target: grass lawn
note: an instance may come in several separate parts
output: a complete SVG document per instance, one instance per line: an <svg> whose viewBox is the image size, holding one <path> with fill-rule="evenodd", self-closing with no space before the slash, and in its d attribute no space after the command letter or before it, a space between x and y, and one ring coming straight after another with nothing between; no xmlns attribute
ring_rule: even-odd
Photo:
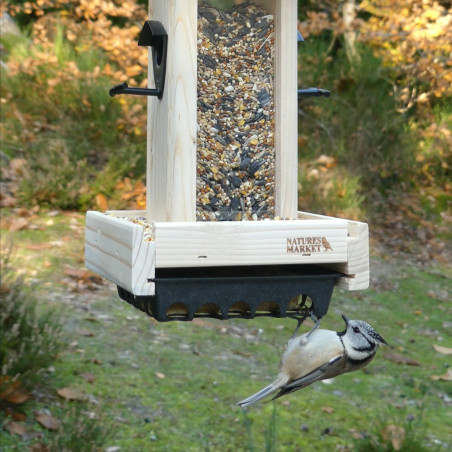
<svg viewBox="0 0 452 452"><path fill-rule="evenodd" d="M264 402L243 411L236 403L269 383L276 375L282 349L296 324L291 319L217 320L204 319L191 322L158 323L119 299L113 285L93 286L84 275L74 278L74 269L83 268L83 216L78 214L50 214L42 212L29 219L28 228L14 233L16 261L27 283L34 285L41 307L58 309L64 326L64 348L51 368L42 374L42 384L31 390L32 398L15 409L24 414L25 434L8 433L9 418L2 414L2 452L24 450L36 443L51 443L57 434L42 427L35 420L36 411L44 411L63 422L63 435L74 435L75 422L69 411L77 406L77 418L86 418L84 425L95 424L110 434L101 451L240 451L391 450L451 450L452 386L450 382L431 378L440 375L446 380L452 357L434 349L434 345L452 349L452 270L450 266L419 266L406 259L373 253L371 265L372 287L363 293L335 290L328 315L322 321L321 328L341 330L345 327L340 314L369 322L393 347L380 349L372 363L363 371L342 376L328 383L319 383L274 402ZM63 388L71 388L80 400L71 400L56 393Z"/></svg>

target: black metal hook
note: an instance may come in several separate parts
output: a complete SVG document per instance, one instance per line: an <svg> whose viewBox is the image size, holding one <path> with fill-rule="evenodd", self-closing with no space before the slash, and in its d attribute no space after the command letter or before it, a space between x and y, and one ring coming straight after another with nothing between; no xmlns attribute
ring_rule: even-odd
<svg viewBox="0 0 452 452"><path fill-rule="evenodd" d="M319 88L308 88L304 89L298 89L298 98L315 97L330 97L330 91L325 89Z"/></svg>
<svg viewBox="0 0 452 452"><path fill-rule="evenodd" d="M148 20L144 24L139 37L138 46L148 46L152 47L152 58L154 77L155 89L143 88L136 88L130 87L125 82L114 86L110 89L109 93L111 97L120 94L128 94L139 95L156 96L162 100L164 90L166 70L167 50L167 46L168 36L164 27L160 22Z"/></svg>

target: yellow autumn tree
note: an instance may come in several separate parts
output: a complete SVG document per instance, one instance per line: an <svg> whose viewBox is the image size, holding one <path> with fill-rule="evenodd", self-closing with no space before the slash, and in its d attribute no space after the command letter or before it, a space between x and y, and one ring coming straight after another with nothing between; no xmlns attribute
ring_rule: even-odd
<svg viewBox="0 0 452 452"><path fill-rule="evenodd" d="M402 110L406 110L418 103L434 102L438 98L450 97L452 93L452 9L449 2L442 2L435 0L363 0L360 5L360 11L369 15L368 19L359 22L359 36L362 41L374 47L386 65L391 66L397 73L398 83L396 87L398 96L402 104Z"/></svg>

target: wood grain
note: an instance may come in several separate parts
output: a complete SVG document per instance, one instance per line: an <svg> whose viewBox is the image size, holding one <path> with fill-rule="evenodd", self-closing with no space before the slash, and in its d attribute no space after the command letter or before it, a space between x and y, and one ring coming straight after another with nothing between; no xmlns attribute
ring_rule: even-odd
<svg viewBox="0 0 452 452"><path fill-rule="evenodd" d="M243 265L263 265L268 264L323 263L346 262L347 250L347 223L342 220L318 221L295 221L226 222L180 223L155 223L156 257L156 267L185 267ZM327 250L320 242L324 236L330 246Z"/></svg>
<svg viewBox="0 0 452 452"><path fill-rule="evenodd" d="M297 52L297 0L274 0L275 9L275 114L276 163L275 188L276 211L279 216L285 218L296 218L298 203L298 159L297 124L298 118L297 95L298 75Z"/></svg>
<svg viewBox="0 0 452 452"><path fill-rule="evenodd" d="M144 241L144 228L131 222L101 213L92 211L87 213L85 231L85 263L88 268L110 281L137 295L155 295L155 284L147 280L155 277L155 242Z"/></svg>
<svg viewBox="0 0 452 452"><path fill-rule="evenodd" d="M147 217L157 221L195 221L196 209L196 169L197 93L196 89L197 81L197 0L150 0L149 7L150 18L162 23L168 33L168 48L165 90L161 100L155 97L148 97L147 186ZM149 80L153 82L152 56L150 47L149 52Z"/></svg>
<svg viewBox="0 0 452 452"><path fill-rule="evenodd" d="M326 265L328 268L339 271L347 275L346 277L340 278L337 285L342 288L349 290L364 290L369 287L370 277L369 252L369 229L368 224L351 220L347 220L347 227L348 231L346 240L347 250L347 256L346 263L338 263ZM304 212L298 212L298 218L308 220L318 219L328 221L331 217Z"/></svg>

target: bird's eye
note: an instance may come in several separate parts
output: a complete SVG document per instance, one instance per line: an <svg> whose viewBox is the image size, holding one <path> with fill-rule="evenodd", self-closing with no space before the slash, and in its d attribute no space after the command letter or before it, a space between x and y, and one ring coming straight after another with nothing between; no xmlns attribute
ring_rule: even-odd
<svg viewBox="0 0 452 452"><path fill-rule="evenodd" d="M355 333L357 334L360 333L360 331L358 327L353 327L354 334Z"/></svg>

